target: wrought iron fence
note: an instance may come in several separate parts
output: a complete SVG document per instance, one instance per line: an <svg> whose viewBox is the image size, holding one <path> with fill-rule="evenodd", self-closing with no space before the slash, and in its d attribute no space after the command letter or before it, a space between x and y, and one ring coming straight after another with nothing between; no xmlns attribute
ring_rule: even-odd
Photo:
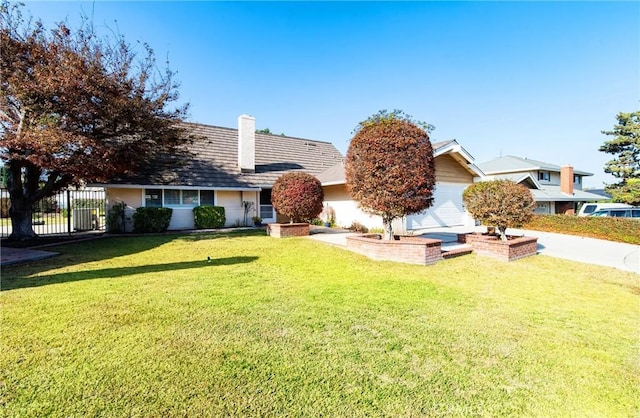
<svg viewBox="0 0 640 418"><path fill-rule="evenodd" d="M34 232L39 235L69 235L79 232L105 230L106 196L104 188L88 188L63 190L50 197L45 198L34 205L32 218ZM8 237L12 231L11 221L9 216L10 200L8 190L3 188L0 191L0 237Z"/></svg>

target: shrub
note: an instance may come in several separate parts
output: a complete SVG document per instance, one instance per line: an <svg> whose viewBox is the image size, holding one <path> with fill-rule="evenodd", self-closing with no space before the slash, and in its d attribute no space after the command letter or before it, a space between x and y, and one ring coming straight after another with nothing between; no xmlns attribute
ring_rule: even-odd
<svg viewBox="0 0 640 418"><path fill-rule="evenodd" d="M225 212L225 208L220 206L198 206L193 209L195 228L199 229L220 228L224 226L226 221Z"/></svg>
<svg viewBox="0 0 640 418"><path fill-rule="evenodd" d="M432 127L423 123L413 121L410 116L403 114L400 110L389 113L382 111L359 124L349 146L345 165L347 188L350 194L359 204L363 211L381 216L386 230L386 239L393 239L392 223L394 219L423 211L432 205L435 182L433 149L427 133Z"/></svg>
<svg viewBox="0 0 640 418"><path fill-rule="evenodd" d="M506 228L511 227L519 227L531 219L535 205L532 194L528 188L509 180L494 180L471 184L463 193L464 204L471 215L485 224L495 226L498 230L502 240L506 240Z"/></svg>
<svg viewBox="0 0 640 418"><path fill-rule="evenodd" d="M369 229L365 226L356 221L353 221L351 225L348 229L355 232L360 233L365 233L369 232Z"/></svg>
<svg viewBox="0 0 640 418"><path fill-rule="evenodd" d="M324 196L320 181L312 175L301 172L290 172L284 174L277 179L272 188L272 203L277 212L285 216L290 217L291 222L300 222L315 218L322 212Z"/></svg>
<svg viewBox="0 0 640 418"><path fill-rule="evenodd" d="M113 204L108 213L107 218L107 228L108 232L113 233L118 233L125 232L125 215L126 203L122 202Z"/></svg>
<svg viewBox="0 0 640 418"><path fill-rule="evenodd" d="M161 208L141 207L136 209L135 213L133 214L134 228L134 232L143 233L152 233L163 232L168 229L172 214L172 208Z"/></svg>

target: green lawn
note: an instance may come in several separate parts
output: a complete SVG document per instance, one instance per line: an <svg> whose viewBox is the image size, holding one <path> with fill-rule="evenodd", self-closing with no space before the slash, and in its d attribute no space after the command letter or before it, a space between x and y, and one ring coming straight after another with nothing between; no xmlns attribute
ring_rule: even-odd
<svg viewBox="0 0 640 418"><path fill-rule="evenodd" d="M355 254L303 238L274 239L257 232L226 234L108 238L55 248L62 256L2 270L0 353L0 415L13 417L78 416L132 417L137 416L565 416L626 417L640 415L640 275L540 256L507 263L472 255L449 260L427 267L372 261Z"/></svg>

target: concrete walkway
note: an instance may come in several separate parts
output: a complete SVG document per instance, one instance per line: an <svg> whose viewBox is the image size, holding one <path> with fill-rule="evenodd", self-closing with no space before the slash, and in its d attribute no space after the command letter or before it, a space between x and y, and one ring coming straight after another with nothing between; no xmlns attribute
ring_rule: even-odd
<svg viewBox="0 0 640 418"><path fill-rule="evenodd" d="M640 246L603 240L553 233L515 229L508 229L507 233L511 235L525 235L538 237L538 253L549 256L571 260L584 263L616 268L625 271L640 273ZM443 248L451 247L456 245L457 233L468 232L486 232L486 227L453 227L451 228L437 228L413 231L414 235L420 235L431 238L443 240ZM346 237L352 233L339 230L334 232L324 231L320 228L314 228L309 238L334 245L346 246Z"/></svg>
<svg viewBox="0 0 640 418"><path fill-rule="evenodd" d="M47 251L35 250L20 248L2 247L0 250L0 266L4 267L8 265L21 263L29 261L40 260L58 255L59 253Z"/></svg>

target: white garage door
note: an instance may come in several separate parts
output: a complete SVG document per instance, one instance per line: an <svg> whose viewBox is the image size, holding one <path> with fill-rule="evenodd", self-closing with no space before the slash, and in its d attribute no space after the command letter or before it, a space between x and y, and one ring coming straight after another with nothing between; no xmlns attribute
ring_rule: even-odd
<svg viewBox="0 0 640 418"><path fill-rule="evenodd" d="M411 230L415 229L439 227L457 226L464 225L465 221L465 213L462 200L462 193L467 186L466 184L454 185L448 185L438 184L435 189L433 206L423 213L407 216L407 229Z"/></svg>

